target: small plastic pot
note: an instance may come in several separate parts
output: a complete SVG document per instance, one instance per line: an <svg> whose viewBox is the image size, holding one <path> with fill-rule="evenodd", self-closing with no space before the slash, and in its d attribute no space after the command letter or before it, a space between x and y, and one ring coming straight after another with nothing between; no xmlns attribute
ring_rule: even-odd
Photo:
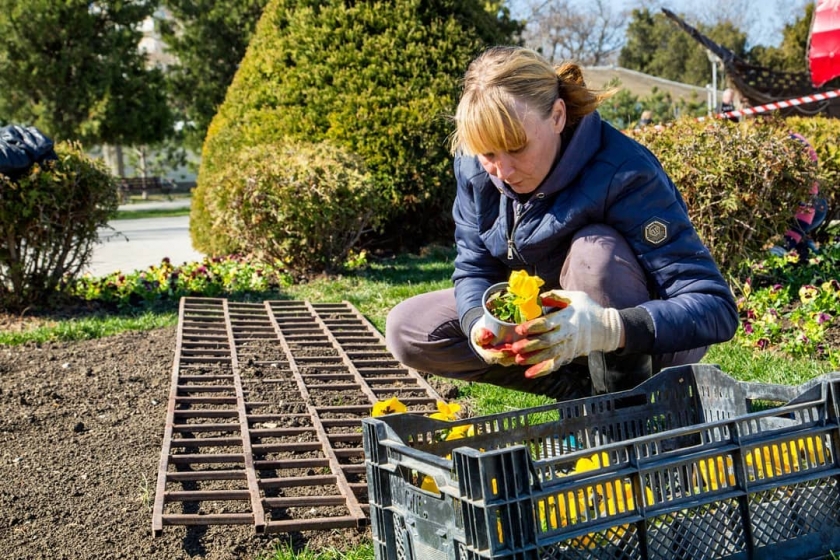
<svg viewBox="0 0 840 560"><path fill-rule="evenodd" d="M508 286L508 282L500 282L489 287L484 293L482 299L482 305L484 313L486 328L492 331L499 341L505 343L509 343L524 338L515 332L516 323L502 321L494 316L488 308L486 304L489 299L495 294L506 290Z"/></svg>

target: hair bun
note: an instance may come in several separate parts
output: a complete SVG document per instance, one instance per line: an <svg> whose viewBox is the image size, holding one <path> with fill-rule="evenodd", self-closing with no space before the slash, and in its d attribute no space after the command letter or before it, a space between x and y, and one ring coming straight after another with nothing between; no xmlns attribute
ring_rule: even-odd
<svg viewBox="0 0 840 560"><path fill-rule="evenodd" d="M582 87L586 86L581 68L576 64L572 62L565 62L557 67L556 68L556 74L563 84L574 84Z"/></svg>

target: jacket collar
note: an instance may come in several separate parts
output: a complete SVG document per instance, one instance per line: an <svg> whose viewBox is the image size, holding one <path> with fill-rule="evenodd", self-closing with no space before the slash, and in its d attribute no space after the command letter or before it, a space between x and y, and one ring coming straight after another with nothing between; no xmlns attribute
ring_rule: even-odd
<svg viewBox="0 0 840 560"><path fill-rule="evenodd" d="M555 165L541 185L535 190L533 194L541 193L545 196L550 196L562 190L576 178L601 148L601 119L597 111L582 118L573 134L560 159ZM492 183L505 195L516 200L517 196L508 185L496 177L490 176Z"/></svg>

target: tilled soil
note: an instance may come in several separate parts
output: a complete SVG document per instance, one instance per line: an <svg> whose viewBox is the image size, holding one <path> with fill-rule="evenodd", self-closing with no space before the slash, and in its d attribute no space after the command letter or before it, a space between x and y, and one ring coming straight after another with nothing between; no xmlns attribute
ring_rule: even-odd
<svg viewBox="0 0 840 560"><path fill-rule="evenodd" d="M254 558L271 552L280 542L317 550L329 546L345 549L370 536L369 529L316 532L291 535L256 535L250 526L166 527L161 537L152 537L151 518L175 345L175 327L143 332L133 332L91 341L0 347L0 559L102 559L109 558L180 559L187 558L220 559Z"/></svg>

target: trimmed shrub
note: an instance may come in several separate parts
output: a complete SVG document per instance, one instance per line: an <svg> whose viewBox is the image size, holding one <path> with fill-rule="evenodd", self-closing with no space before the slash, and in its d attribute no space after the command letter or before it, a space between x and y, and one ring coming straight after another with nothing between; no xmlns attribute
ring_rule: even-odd
<svg viewBox="0 0 840 560"><path fill-rule="evenodd" d="M98 240L97 229L107 225L108 219L116 213L119 200L115 181L102 162L87 157L79 144L62 142L56 145L57 160L32 165L16 182L0 174L0 225L2 232L0 243L0 306L6 309L18 311L29 305L47 303L63 279L76 277L90 260L94 243Z"/></svg>
<svg viewBox="0 0 840 560"><path fill-rule="evenodd" d="M791 138L783 121L751 121L736 123L724 120L700 122L685 117L666 127L649 127L631 134L656 155L685 198L692 221L724 273L734 274L745 259L754 258L771 245L779 242L789 225L800 202L810 198L810 187L817 175L817 171L800 142Z"/></svg>
<svg viewBox="0 0 840 560"><path fill-rule="evenodd" d="M511 42L511 33L516 30L501 10L484 7L500 3L474 0L400 0L395 2L327 0L270 0L224 101L209 128L204 146L191 219L192 244L203 253L216 255L242 250L241 242L212 211L223 187L218 177L229 171L239 152L249 146L290 141L328 142L361 157L386 205L379 210L387 231L377 241L387 236L392 248L410 248L440 236L452 240L451 207L455 191L447 140L462 76L470 60L486 46Z"/></svg>
<svg viewBox="0 0 840 560"><path fill-rule="evenodd" d="M298 144L279 145L265 144L241 150L227 171L219 176L219 193L213 213L225 222L226 229L240 240L252 255L265 262L282 262L285 267L296 273L323 272L338 272L363 234L379 224L382 208L386 203L375 189L374 182L366 172L360 159L326 143L316 145Z"/></svg>
<svg viewBox="0 0 840 560"><path fill-rule="evenodd" d="M799 133L809 141L818 154L820 191L820 196L828 202L828 212L825 222L812 236L815 240L824 242L828 240L828 227L831 221L840 219L840 120L821 116L811 117L789 117L786 121L791 130Z"/></svg>

